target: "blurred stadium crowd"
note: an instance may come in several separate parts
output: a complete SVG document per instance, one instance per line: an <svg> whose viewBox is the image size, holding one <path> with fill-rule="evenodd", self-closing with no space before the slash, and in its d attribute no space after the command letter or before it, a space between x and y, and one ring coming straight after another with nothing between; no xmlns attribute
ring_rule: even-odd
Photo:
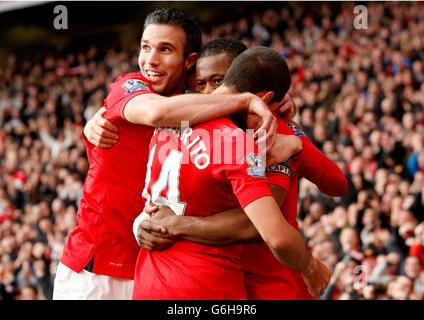
<svg viewBox="0 0 424 320"><path fill-rule="evenodd" d="M368 4L368 30L353 29L353 5L345 2L336 13L326 4L317 4L319 14L309 14L301 4L279 10L269 9L219 25L209 25L203 35L204 42L220 37L240 38L248 46L263 45L272 47L285 57L292 71L292 86L290 91L299 110L294 120L301 124L316 146L341 167L349 181L349 193L341 198L327 198L313 185L301 177L299 189L299 223L305 239L316 257L322 259L333 271L331 282L322 299L424 299L424 38L424 3L373 2ZM127 52L114 47L104 50L92 46L86 51L78 49L65 55L48 54L42 60L22 62L10 57L6 68L0 71L0 299L51 299L55 270L68 234L75 222L75 217L88 165L84 145L80 136L84 124L103 104L108 85L119 75L137 70L138 42L134 42L134 46Z"/></svg>

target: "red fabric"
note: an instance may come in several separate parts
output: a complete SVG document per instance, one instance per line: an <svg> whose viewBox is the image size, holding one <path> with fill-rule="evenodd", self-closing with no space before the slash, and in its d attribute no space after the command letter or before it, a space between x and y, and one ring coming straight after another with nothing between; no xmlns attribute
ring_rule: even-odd
<svg viewBox="0 0 424 320"><path fill-rule="evenodd" d="M305 80L305 67L303 66L299 66L298 71L298 82L303 83Z"/></svg>
<svg viewBox="0 0 424 320"><path fill-rule="evenodd" d="M0 224L2 223L6 220L10 220L11 222L13 219L13 215L14 207L11 205L7 205L1 213L0 211Z"/></svg>
<svg viewBox="0 0 424 320"><path fill-rule="evenodd" d="M267 179L249 174L247 170L252 168L243 158L251 152L240 146L244 140L254 153L258 151L252 139L227 118L222 118L193 127L191 137L172 129L156 130L149 149L153 155L147 193L152 202L156 204L164 204L170 206L174 212L186 215L195 215L206 216L239 206L244 206L263 196L272 196ZM149 251L141 249L137 262L134 285L133 299L201 299L245 299L246 295L240 261L241 245L233 245L222 247L207 246L180 239L167 249L160 251ZM166 159L170 159L171 153L174 155L180 153L182 164L174 170L179 175L165 169L170 166ZM210 162L201 169L196 166L196 157L201 153L208 155ZM166 186L160 178L161 172L167 176ZM175 184L175 176L177 176L178 193L174 189ZM217 136L219 130L228 130L222 135ZM203 142L205 149L197 149ZM159 198L154 190L161 190ZM196 141L198 135L201 139ZM179 195L171 199L175 194Z"/></svg>
<svg viewBox="0 0 424 320"><path fill-rule="evenodd" d="M346 178L340 168L317 148L313 144L305 135L301 137L303 144L303 151L296 158L296 162L299 174L315 184L321 192L329 196L336 197L344 196L348 190L348 183Z"/></svg>
<svg viewBox="0 0 424 320"><path fill-rule="evenodd" d="M424 248L421 244L415 243L410 246L409 255L416 256L421 260L422 270L424 270Z"/></svg>
<svg viewBox="0 0 424 320"><path fill-rule="evenodd" d="M22 185L26 182L27 178L27 177L24 171L20 170L13 172L13 177L15 181L20 183Z"/></svg>
<svg viewBox="0 0 424 320"><path fill-rule="evenodd" d="M248 244L243 246L242 257L242 262L248 299L255 300L310 300L315 298L310 295L300 273L293 270L284 265L276 259L266 244L264 242ZM279 178L284 181L289 178L290 182L286 197L282 205L281 210L285 218L293 227L298 228L296 219L297 215L297 160L289 160L290 176L280 173ZM283 121L278 118L278 124L277 133L284 134L295 134L292 128ZM278 174L266 172L271 184L278 184ZM303 134L298 130L297 135ZM281 184L286 184L286 181Z"/></svg>
<svg viewBox="0 0 424 320"><path fill-rule="evenodd" d="M105 107L108 109L104 117L118 127L119 141L115 146L109 149L104 149L91 145L83 135L90 166L83 189L83 194L78 211L76 225L69 235L67 243L60 261L74 271L79 272L86 266L94 255L94 273L123 278L133 279L135 265L139 247L131 231L134 219L139 215L144 206L144 199L140 196L144 186L149 141L154 128L133 124L123 119L123 111L127 102L135 96L146 93L154 93L150 88L133 87L134 91L128 93L127 81L132 80L145 81L139 73L131 73L119 77L109 88L109 93L105 100Z"/></svg>

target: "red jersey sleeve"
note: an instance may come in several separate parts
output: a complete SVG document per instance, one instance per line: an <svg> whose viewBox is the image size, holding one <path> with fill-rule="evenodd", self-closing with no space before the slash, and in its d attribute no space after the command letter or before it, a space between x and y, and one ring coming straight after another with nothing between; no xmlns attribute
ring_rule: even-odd
<svg viewBox="0 0 424 320"><path fill-rule="evenodd" d="M313 144L300 127L299 125L292 121L285 122L293 129L294 134L302 140L303 146L303 150L295 159L298 173L315 184L322 193L332 197L343 196L347 193L348 185L347 180L340 168L332 161L327 157L316 147Z"/></svg>
<svg viewBox="0 0 424 320"><path fill-rule="evenodd" d="M251 137L246 135L240 128L235 128L231 134L223 137L224 143L231 143L232 155L230 163L213 164L213 176L228 180L231 184L233 192L237 198L242 208L255 200L265 196L273 196L269 187L269 183L266 176L265 166L263 161L260 157L256 146ZM246 141L245 146L253 146L249 153L249 148L237 148L237 141ZM222 144L221 152L227 151Z"/></svg>
<svg viewBox="0 0 424 320"><path fill-rule="evenodd" d="M139 95L149 93L154 93L150 83L139 73L131 73L118 77L109 87L109 93L104 102L105 107L108 109L107 116L108 119L118 119L120 118L126 120L124 114L124 109L127 103L133 98Z"/></svg>
<svg viewBox="0 0 424 320"><path fill-rule="evenodd" d="M267 167L266 172L268 179L269 184L273 184L282 187L285 191L289 191L290 181L291 172L288 160L287 162L282 162L277 164L271 165Z"/></svg>

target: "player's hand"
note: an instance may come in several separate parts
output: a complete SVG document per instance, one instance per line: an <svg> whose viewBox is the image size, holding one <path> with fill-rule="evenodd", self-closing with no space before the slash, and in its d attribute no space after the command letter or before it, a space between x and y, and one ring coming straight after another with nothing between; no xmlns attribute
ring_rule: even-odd
<svg viewBox="0 0 424 320"><path fill-rule="evenodd" d="M266 156L267 166L287 161L292 157L298 155L303 149L303 145L302 140L298 137L294 135L289 135L277 134L275 142L272 148L267 148L267 158Z"/></svg>
<svg viewBox="0 0 424 320"><path fill-rule="evenodd" d="M255 95L251 93L248 107L247 124L249 129L255 129L254 138L255 142L260 146L263 145L267 147L271 147L274 143L277 126L277 122L276 118L269 109L266 103L262 99Z"/></svg>
<svg viewBox="0 0 424 320"><path fill-rule="evenodd" d="M143 211L150 215L151 217L151 215L159 210L159 207L150 203L148 205L144 207Z"/></svg>
<svg viewBox="0 0 424 320"><path fill-rule="evenodd" d="M292 97L287 93L283 98L281 107L279 108L277 112L279 116L283 118L289 119L291 120L296 115L297 109L297 108Z"/></svg>
<svg viewBox="0 0 424 320"><path fill-rule="evenodd" d="M163 227L154 223L148 220L141 221L137 230L137 239L140 246L150 251L155 250L159 251L164 249L173 244L173 240L160 237L156 235L152 234L154 232L158 234L166 234L166 229Z"/></svg>
<svg viewBox="0 0 424 320"><path fill-rule="evenodd" d="M103 148L110 148L115 145L118 141L119 136L117 134L118 128L111 123L102 116L108 110L104 107L102 107L96 113L93 118L89 120L84 128L84 134L89 142L96 146Z"/></svg>
<svg viewBox="0 0 424 320"><path fill-rule="evenodd" d="M151 218L150 217L149 223L144 223L143 225L145 230L148 231L155 236L160 238L167 239L169 238L169 235L167 229L163 226L157 223L153 222ZM159 211L159 206L154 205L150 203L142 210L146 213L151 217L153 214Z"/></svg>
<svg viewBox="0 0 424 320"><path fill-rule="evenodd" d="M331 272L322 262L312 257L313 261L311 261L312 267L308 268L308 272L302 273L302 276L306 284L311 295L315 296L317 298L323 295L326 288L330 282Z"/></svg>
<svg viewBox="0 0 424 320"><path fill-rule="evenodd" d="M145 207L145 211L148 213L152 210L151 216L151 220L153 224L159 225L166 229L167 232L165 236L169 239L175 239L179 237L178 226L178 217L169 207L165 206L152 206L149 208ZM155 232L151 232L156 235L160 237L164 235Z"/></svg>

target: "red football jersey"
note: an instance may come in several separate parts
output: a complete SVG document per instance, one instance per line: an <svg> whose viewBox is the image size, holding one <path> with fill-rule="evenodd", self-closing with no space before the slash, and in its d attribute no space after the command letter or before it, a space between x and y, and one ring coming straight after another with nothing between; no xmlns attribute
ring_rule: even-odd
<svg viewBox="0 0 424 320"><path fill-rule="evenodd" d="M303 300L316 299L310 295L300 273L286 266L278 261L264 242L243 245L242 262L248 299L257 300ZM299 159L291 159L287 162L269 166L267 172L269 183L281 186L287 191L286 197L282 205L281 210L286 220L294 227L298 230L297 217L297 195L298 175L297 168ZM278 118L277 119L278 124L277 133L284 134L294 134L300 137L304 141L307 137L300 128L294 122L284 121ZM303 148L308 148L308 145L304 143Z"/></svg>
<svg viewBox="0 0 424 320"><path fill-rule="evenodd" d="M124 108L128 101L138 95L153 92L151 87L139 73L130 73L119 77L109 86L109 93L105 100L106 113L104 117L118 127L119 141L113 148L107 149L96 147L90 143L83 137L90 165L77 215L76 225L69 235L67 243L60 261L74 271L79 272L87 265L94 255L93 272L97 274L133 279L135 265L139 249L138 245L132 234L132 225L134 220L144 208L144 199L140 196L144 183L147 161L149 142L153 132L153 128L128 122L124 117Z"/></svg>
<svg viewBox="0 0 424 320"><path fill-rule="evenodd" d="M142 194L147 198L146 204L151 202L157 205L168 205L177 215L189 215L206 216L240 206L244 207L251 202L263 196L272 196L265 174L265 166L256 154L256 147L253 140L249 137L228 118L221 118L189 128L182 129L162 128L156 129L151 142L148 169L146 175L146 188ZM180 239L167 249L160 251L148 251L141 248L137 263L134 284L133 299L245 299L246 293L240 259L242 245L234 245L219 247L208 246Z"/></svg>

